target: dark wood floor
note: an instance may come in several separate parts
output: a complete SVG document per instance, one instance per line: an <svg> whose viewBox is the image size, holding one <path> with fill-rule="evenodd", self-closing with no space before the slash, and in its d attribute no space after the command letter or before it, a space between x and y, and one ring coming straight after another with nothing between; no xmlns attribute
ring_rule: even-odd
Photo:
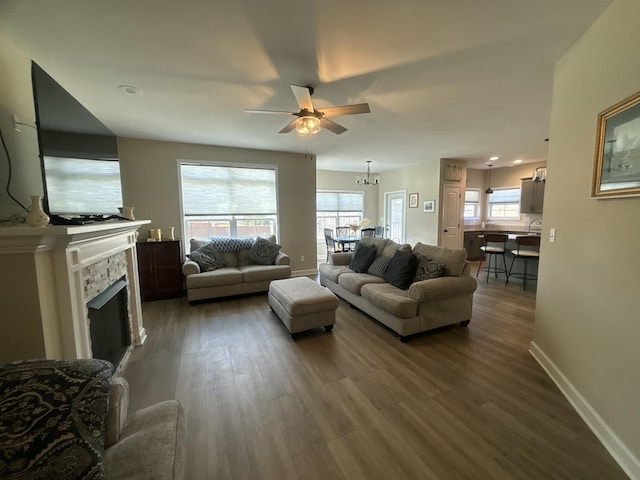
<svg viewBox="0 0 640 480"><path fill-rule="evenodd" d="M293 341L268 305L264 294L189 306L184 298L146 303L143 307L148 342L134 351L124 373L131 386L131 409L137 409L164 399L176 398L183 403L188 417L186 479L447 479L623 479L627 478L528 352L533 330L535 292L523 292L520 283L507 286L492 279L488 284L481 280L474 301L474 316L468 328L448 328L401 343L389 330L341 301L332 334L314 331Z"/></svg>

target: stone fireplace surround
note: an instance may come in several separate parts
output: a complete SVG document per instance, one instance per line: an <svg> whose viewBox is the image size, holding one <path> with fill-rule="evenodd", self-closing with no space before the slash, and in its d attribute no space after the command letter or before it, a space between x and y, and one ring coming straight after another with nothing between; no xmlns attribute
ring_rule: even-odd
<svg viewBox="0 0 640 480"><path fill-rule="evenodd" d="M2 313L0 321L0 362L4 362L34 358L65 359L92 358L87 302L107 288L115 277L126 276L128 287L128 307L132 345L139 346L145 341L146 335L143 325L137 266L136 244L137 229L150 220L105 222L79 226L13 227L0 227L0 306ZM121 365L125 364L126 354Z"/></svg>

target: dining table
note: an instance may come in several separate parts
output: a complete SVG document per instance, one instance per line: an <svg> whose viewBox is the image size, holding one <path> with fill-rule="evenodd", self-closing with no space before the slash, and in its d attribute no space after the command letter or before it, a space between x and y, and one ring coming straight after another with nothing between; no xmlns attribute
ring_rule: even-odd
<svg viewBox="0 0 640 480"><path fill-rule="evenodd" d="M355 247L355 243L361 238L358 236L337 236L334 240L339 243L343 251L352 251Z"/></svg>

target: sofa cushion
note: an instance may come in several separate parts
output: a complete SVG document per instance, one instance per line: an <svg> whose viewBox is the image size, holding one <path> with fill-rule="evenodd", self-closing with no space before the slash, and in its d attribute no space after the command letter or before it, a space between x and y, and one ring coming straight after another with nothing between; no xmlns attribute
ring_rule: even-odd
<svg viewBox="0 0 640 480"><path fill-rule="evenodd" d="M445 264L445 274L449 276L458 276L462 274L466 264L467 254L466 249L452 249L436 246L423 244L419 242L414 247L413 252L421 254L441 263Z"/></svg>
<svg viewBox="0 0 640 480"><path fill-rule="evenodd" d="M383 275L387 269L391 261L392 257L381 255L374 260L367 271L368 274L373 275L380 277L383 277Z"/></svg>
<svg viewBox="0 0 640 480"><path fill-rule="evenodd" d="M389 240L384 249L382 255L390 257L393 257L398 250L405 253L411 253L412 249L410 244L399 244L391 240Z"/></svg>
<svg viewBox="0 0 640 480"><path fill-rule="evenodd" d="M105 432L105 423L111 386L112 365L107 361L95 359L69 360L32 360L0 365L0 478L23 479L104 479L103 455Z"/></svg>
<svg viewBox="0 0 640 480"><path fill-rule="evenodd" d="M408 289L412 282L418 265L418 259L416 255L412 253L407 253L397 249L387 269L383 275L383 279L392 285L404 290Z"/></svg>
<svg viewBox="0 0 640 480"><path fill-rule="evenodd" d="M334 283L338 283L338 279L341 274L348 272L352 272L347 265L336 265L325 263L318 265L319 272L322 278L325 278Z"/></svg>
<svg viewBox="0 0 640 480"><path fill-rule="evenodd" d="M125 428L119 442L105 451L105 470L106 478L123 480L132 479L174 480L183 478L184 462L184 447L186 431L186 422L184 410L179 402L174 400L167 400L138 411L133 416Z"/></svg>
<svg viewBox="0 0 640 480"><path fill-rule="evenodd" d="M382 278L364 273L355 273L351 271L341 274L338 278L338 284L353 294L360 295L362 286L371 283L385 283Z"/></svg>
<svg viewBox="0 0 640 480"><path fill-rule="evenodd" d="M421 254L416 252L415 254L418 258L419 262L414 278L414 282L437 278L445 275L445 265Z"/></svg>
<svg viewBox="0 0 640 480"><path fill-rule="evenodd" d="M376 256L382 255L384 249L391 240L382 238L372 237L362 237L358 242L358 244L369 245L375 245L377 250Z"/></svg>
<svg viewBox="0 0 640 480"><path fill-rule="evenodd" d="M369 301L373 305L391 314L400 318L412 318L417 315L418 307L418 302L410 297L408 291L400 289L388 283L376 284L370 283L362 287L361 292L362 297Z"/></svg>
<svg viewBox="0 0 640 480"><path fill-rule="evenodd" d="M273 265L276 257L280 251L281 245L273 243L266 239L259 237L258 236L254 243L251 247L247 256L248 259L257 264L266 265Z"/></svg>
<svg viewBox="0 0 640 480"><path fill-rule="evenodd" d="M289 265L247 265L239 267L239 268L242 273L244 282L256 282L268 280L276 280L290 277L291 269Z"/></svg>
<svg viewBox="0 0 640 480"><path fill-rule="evenodd" d="M202 288L227 285L239 283L243 282L243 273L239 268L233 267L225 267L213 271L187 276L186 281L188 288Z"/></svg>
<svg viewBox="0 0 640 480"><path fill-rule="evenodd" d="M376 257L377 250L375 245L366 245L361 243L357 243L349 267L352 271L359 273L365 273Z"/></svg>

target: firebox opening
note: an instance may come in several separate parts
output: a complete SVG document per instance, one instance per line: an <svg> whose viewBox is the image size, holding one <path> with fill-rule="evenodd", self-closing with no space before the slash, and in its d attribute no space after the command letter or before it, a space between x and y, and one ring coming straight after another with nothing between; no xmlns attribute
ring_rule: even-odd
<svg viewBox="0 0 640 480"><path fill-rule="evenodd" d="M87 306L89 312L90 332L93 357L106 360L117 366L131 343L128 315L127 300L127 284L124 277L115 282L104 291L88 302Z"/></svg>

